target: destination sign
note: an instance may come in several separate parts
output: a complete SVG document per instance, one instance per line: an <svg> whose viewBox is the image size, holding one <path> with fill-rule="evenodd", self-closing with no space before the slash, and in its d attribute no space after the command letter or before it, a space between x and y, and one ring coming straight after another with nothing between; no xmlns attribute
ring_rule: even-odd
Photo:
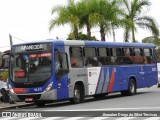
<svg viewBox="0 0 160 120"><path fill-rule="evenodd" d="M25 45L13 46L12 48L12 52L16 52L14 53L20 52L33 51L37 51L42 50L46 51L47 50L51 50L52 46L51 48L51 43L47 43L43 44L44 43L40 44L29 44Z"/></svg>
<svg viewBox="0 0 160 120"><path fill-rule="evenodd" d="M21 51L25 51L36 50L42 50L43 49L43 45L41 44L37 44L39 45L25 45L21 47Z"/></svg>

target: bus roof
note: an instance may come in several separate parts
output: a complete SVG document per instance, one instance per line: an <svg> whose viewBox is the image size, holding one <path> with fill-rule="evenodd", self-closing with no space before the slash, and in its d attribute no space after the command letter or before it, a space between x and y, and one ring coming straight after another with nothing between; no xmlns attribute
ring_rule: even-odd
<svg viewBox="0 0 160 120"><path fill-rule="evenodd" d="M137 43L121 42L113 42L97 41L91 41L87 40L89 41L84 40L86 41L76 40L56 40L52 39L54 40L49 40L37 41L24 43L18 44L15 45L33 44L44 43L52 43L56 45L65 45L69 46L67 45L76 46L92 46L97 47L95 46L100 47L101 45L101 47L105 46L106 47L148 47L155 48L156 46L154 44L150 43Z"/></svg>

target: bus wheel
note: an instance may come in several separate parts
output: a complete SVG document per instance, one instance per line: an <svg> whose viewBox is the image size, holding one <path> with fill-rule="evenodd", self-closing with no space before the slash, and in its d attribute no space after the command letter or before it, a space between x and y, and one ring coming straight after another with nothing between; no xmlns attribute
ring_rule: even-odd
<svg viewBox="0 0 160 120"><path fill-rule="evenodd" d="M134 79L130 79L128 87L127 95L128 93L128 95L132 95L136 94L136 84Z"/></svg>
<svg viewBox="0 0 160 120"><path fill-rule="evenodd" d="M136 94L136 84L134 79L130 79L129 81L128 90L122 91L121 90L121 95L125 96L129 95L133 95Z"/></svg>
<svg viewBox="0 0 160 120"><path fill-rule="evenodd" d="M77 104L83 101L84 99L84 95L82 89L80 89L80 86L76 84L74 88L74 92L72 93L74 93L73 98L70 99L70 102L74 104Z"/></svg>
<svg viewBox="0 0 160 120"><path fill-rule="evenodd" d="M45 104L45 102L43 101L36 101L35 104L39 107L43 107Z"/></svg>

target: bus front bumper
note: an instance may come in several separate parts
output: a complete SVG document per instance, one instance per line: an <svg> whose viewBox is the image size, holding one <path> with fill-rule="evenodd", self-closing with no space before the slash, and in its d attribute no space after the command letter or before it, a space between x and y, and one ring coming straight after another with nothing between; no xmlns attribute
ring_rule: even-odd
<svg viewBox="0 0 160 120"><path fill-rule="evenodd" d="M10 91L10 98L14 100L15 101L25 101L30 100L34 101L41 100L57 100L57 90L55 89L45 92L39 93L31 93L23 94L19 94L11 93Z"/></svg>

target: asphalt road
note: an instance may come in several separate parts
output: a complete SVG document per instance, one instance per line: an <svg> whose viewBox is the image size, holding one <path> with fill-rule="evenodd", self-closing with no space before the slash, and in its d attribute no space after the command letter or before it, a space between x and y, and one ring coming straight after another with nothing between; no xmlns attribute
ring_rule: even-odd
<svg viewBox="0 0 160 120"><path fill-rule="evenodd" d="M133 96L121 96L121 94L119 93L114 93L110 94L104 98L102 99L96 99L92 97L86 98L84 103L78 104L70 104L70 102L69 101L65 101L47 104L43 107L32 106L28 107L18 108L15 110L26 111L58 111L64 110L69 111L103 111L160 111L160 88L157 88L157 86L152 86L154 87L139 89L137 90L137 94Z"/></svg>

